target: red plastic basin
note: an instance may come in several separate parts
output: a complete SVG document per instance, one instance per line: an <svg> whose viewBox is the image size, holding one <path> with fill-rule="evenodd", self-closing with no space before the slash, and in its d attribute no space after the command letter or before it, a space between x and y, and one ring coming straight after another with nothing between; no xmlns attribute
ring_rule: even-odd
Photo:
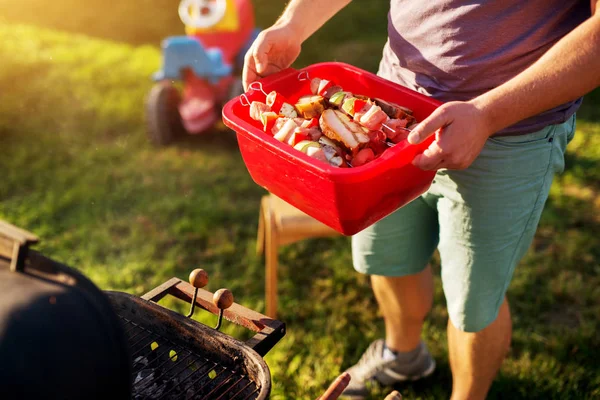
<svg viewBox="0 0 600 400"><path fill-rule="evenodd" d="M259 123L249 117L249 108L241 103L240 98L235 98L227 103L223 109L223 119L225 124L236 132L241 155L253 180L259 185L309 215L345 235L352 235L364 229L420 196L429 188L435 175L434 171L424 171L412 165L414 157L425 150L432 141L432 137L417 146L404 141L388 149L376 160L356 168L336 168L314 159L263 132ZM317 77L334 81L348 91L372 97L377 97L412 109L417 121L421 121L433 112L441 103L426 96L383 79L371 73L347 64L330 62L312 65L300 70L288 69L260 80L265 92L276 90L292 101L310 92L310 80L300 81L297 76L305 70L311 78ZM258 90L250 90L246 95L250 101L265 101L265 95Z"/></svg>

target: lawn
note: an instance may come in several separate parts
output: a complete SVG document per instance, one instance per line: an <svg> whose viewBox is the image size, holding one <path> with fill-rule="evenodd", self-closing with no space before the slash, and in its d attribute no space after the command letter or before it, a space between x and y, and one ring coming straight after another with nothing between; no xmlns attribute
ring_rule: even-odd
<svg viewBox="0 0 600 400"><path fill-rule="evenodd" d="M43 240L37 248L52 257L82 270L101 288L119 290L138 295L173 276L185 278L192 268L204 267L211 276L210 288L229 287L241 304L263 311L264 265L254 253L259 201L265 191L253 183L239 154L234 134L222 127L202 137L190 137L166 149L149 146L144 130L143 101L152 83L148 77L160 66L159 40L183 31L176 14L177 1L122 0L109 7L99 0L78 1L0 0L0 151L0 218L37 233ZM555 182L534 243L517 272L508 294L514 314L514 339L511 352L490 392L491 399L588 399L600 397L600 322L600 196L600 91L589 95L579 117L577 135L569 147L566 172ZM286 247L280 254L280 318L287 323L288 333L266 358L273 376L273 399L315 399L338 373L355 362L370 341L384 334L367 278L352 271L348 237L312 240ZM386 0L376 0L350 6L304 45L299 65L328 60L346 61L374 72L385 37ZM398 387L408 400L448 398L451 382L447 360L445 303L438 278L434 308L425 326L425 337L440 365L433 376L421 382ZM266 26L281 12L284 2L255 1L259 25ZM227 325L227 332L244 337L242 332ZM386 391L381 389L372 398L381 399Z"/></svg>

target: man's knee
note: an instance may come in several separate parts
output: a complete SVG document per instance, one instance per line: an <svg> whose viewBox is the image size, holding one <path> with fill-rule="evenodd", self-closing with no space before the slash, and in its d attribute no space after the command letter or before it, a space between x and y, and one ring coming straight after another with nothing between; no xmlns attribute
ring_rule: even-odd
<svg viewBox="0 0 600 400"><path fill-rule="evenodd" d="M510 324L510 315L507 300L504 298L498 306L496 302L484 301L473 301L453 306L449 304L449 315L452 325L458 330L469 333L476 333L482 331L487 328L500 318L508 318Z"/></svg>
<svg viewBox="0 0 600 400"><path fill-rule="evenodd" d="M380 303L388 310L386 318L395 318L406 320L423 321L431 310L433 303L433 284L430 270L428 268L418 274L402 277L371 276L374 291Z"/></svg>

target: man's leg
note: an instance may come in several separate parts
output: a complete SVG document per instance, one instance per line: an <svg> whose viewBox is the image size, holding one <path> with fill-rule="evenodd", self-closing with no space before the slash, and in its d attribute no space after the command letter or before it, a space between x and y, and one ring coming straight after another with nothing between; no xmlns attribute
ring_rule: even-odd
<svg viewBox="0 0 600 400"><path fill-rule="evenodd" d="M574 129L574 120L553 126L528 135L490 139L471 167L462 171L439 171L436 177L438 194L437 208L440 221L439 246L442 268L442 280L449 313L448 338L450 363L453 374L452 400L485 399L510 345L512 329L509 308L505 296L515 268L526 252L534 236L555 173L560 173L564 167L564 151Z"/></svg>
<svg viewBox="0 0 600 400"><path fill-rule="evenodd" d="M433 279L430 266L418 274L402 277L371 276L372 287L385 321L386 333L386 344L392 351L407 352L415 349L420 344L421 331L424 320L432 306L433 298Z"/></svg>
<svg viewBox="0 0 600 400"><path fill-rule="evenodd" d="M438 221L436 209L430 206L423 198L419 198L353 237L352 246L354 266L358 271L371 275L372 286L380 308L384 316L386 327L386 340L380 339L373 342L366 350L358 363L348 370L352 379L343 394L344 398L361 399L368 395L370 382L376 381L385 385L430 375L434 370L435 364L425 344L419 340L424 318L431 308L433 291L432 271L426 266L438 243Z"/></svg>
<svg viewBox="0 0 600 400"><path fill-rule="evenodd" d="M484 399L509 349L512 330L512 325L508 303L505 299L500 309L498 316L494 322L486 328L476 333L470 333L459 330L449 320L447 329L450 364L453 376L452 400Z"/></svg>

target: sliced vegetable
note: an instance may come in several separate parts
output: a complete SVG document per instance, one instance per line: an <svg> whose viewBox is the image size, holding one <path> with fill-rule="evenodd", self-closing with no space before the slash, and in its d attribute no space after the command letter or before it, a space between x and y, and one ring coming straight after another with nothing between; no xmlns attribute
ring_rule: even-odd
<svg viewBox="0 0 600 400"><path fill-rule="evenodd" d="M276 122L279 117L279 115L274 112L270 111L269 112L265 112L261 114L261 121L263 125L263 129L265 133L266 132L270 133L275 125Z"/></svg>
<svg viewBox="0 0 600 400"><path fill-rule="evenodd" d="M319 117L325 109L325 100L322 96L314 95L307 95L301 97L296 104L296 109L301 116L306 119L310 119Z"/></svg>
<svg viewBox="0 0 600 400"><path fill-rule="evenodd" d="M310 118L312 119L308 119L301 124L301 127L305 128L309 128L318 127L319 125L319 123L318 118Z"/></svg>
<svg viewBox="0 0 600 400"><path fill-rule="evenodd" d="M308 134L306 129L297 127L294 132L290 137L287 142L289 145L294 146L300 142L305 141L310 139L309 134Z"/></svg>
<svg viewBox="0 0 600 400"><path fill-rule="evenodd" d="M280 113L281 109L286 102L287 102L283 95L282 95L275 91L271 91L267 96L266 99L266 103L271 109L273 111L276 113Z"/></svg>
<svg viewBox="0 0 600 400"><path fill-rule="evenodd" d="M353 97L346 99L343 103L342 108L348 115L353 116L354 116L355 103L358 99L354 97Z"/></svg>
<svg viewBox="0 0 600 400"><path fill-rule="evenodd" d="M315 148L319 148L321 147L319 143L317 142L305 140L300 142L295 145L294 146L295 149L307 154L307 150L312 147Z"/></svg>
<svg viewBox="0 0 600 400"><path fill-rule="evenodd" d="M324 80L324 79L320 81L318 89L317 94L321 96L324 96L325 92L331 87L334 86L334 83L328 80Z"/></svg>
<svg viewBox="0 0 600 400"><path fill-rule="evenodd" d="M368 103L367 102L367 101L359 99L356 99L354 102L353 114L355 114L358 112L362 111Z"/></svg>
<svg viewBox="0 0 600 400"><path fill-rule="evenodd" d="M288 119L285 123L281 128L274 136L275 139L281 142L287 142L293 133L294 133L297 126L293 119Z"/></svg>
<svg viewBox="0 0 600 400"><path fill-rule="evenodd" d="M329 99L329 103L337 107L341 106L341 105L344 100L346 93L347 92L339 91L331 96Z"/></svg>

